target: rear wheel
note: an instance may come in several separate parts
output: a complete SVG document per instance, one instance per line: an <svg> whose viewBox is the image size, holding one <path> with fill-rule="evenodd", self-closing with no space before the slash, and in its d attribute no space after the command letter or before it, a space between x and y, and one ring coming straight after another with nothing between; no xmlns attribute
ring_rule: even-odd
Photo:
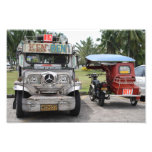
<svg viewBox="0 0 152 152"><path fill-rule="evenodd" d="M95 100L94 89L93 90L92 86L90 86L89 91L89 96L91 101L94 101Z"/></svg>
<svg viewBox="0 0 152 152"><path fill-rule="evenodd" d="M99 106L104 106L104 99L98 99L97 102Z"/></svg>
<svg viewBox="0 0 152 152"><path fill-rule="evenodd" d="M25 115L24 114L22 110L22 92L21 91L17 91L16 98L16 114L17 118L21 118Z"/></svg>
<svg viewBox="0 0 152 152"><path fill-rule="evenodd" d="M100 106L104 106L105 97L105 93L101 92L100 91L99 95L100 93L99 98L97 101L98 105Z"/></svg>
<svg viewBox="0 0 152 152"><path fill-rule="evenodd" d="M75 91L75 109L70 111L70 114L73 116L78 116L80 112L81 102L79 91Z"/></svg>
<svg viewBox="0 0 152 152"><path fill-rule="evenodd" d="M138 102L136 99L137 98L130 98L130 101L132 106L136 106Z"/></svg>

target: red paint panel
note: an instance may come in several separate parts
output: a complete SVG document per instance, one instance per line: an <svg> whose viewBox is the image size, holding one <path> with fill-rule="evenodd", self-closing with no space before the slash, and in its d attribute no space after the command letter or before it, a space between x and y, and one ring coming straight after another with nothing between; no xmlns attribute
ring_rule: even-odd
<svg viewBox="0 0 152 152"><path fill-rule="evenodd" d="M50 64L44 64L42 66L48 67L53 65Z"/></svg>
<svg viewBox="0 0 152 152"><path fill-rule="evenodd" d="M44 34L44 41L52 41L53 37L52 34Z"/></svg>

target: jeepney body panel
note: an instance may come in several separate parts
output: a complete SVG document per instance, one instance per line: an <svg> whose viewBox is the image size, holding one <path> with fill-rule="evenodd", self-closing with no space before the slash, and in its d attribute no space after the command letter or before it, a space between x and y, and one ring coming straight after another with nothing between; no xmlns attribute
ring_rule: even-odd
<svg viewBox="0 0 152 152"><path fill-rule="evenodd" d="M18 47L18 65L21 69L20 80L14 82L14 91L23 91L22 107L23 111L32 112L47 111L48 109L43 109L43 105L48 105L48 108L51 108L50 105L55 105L56 110L60 111L71 110L75 109L75 96L72 96L69 94L81 89L81 82L75 80L75 74L74 69L76 66L76 58L73 53L73 49L71 44L67 43L53 43L33 41L22 41ZM58 58L57 64L54 58L50 64L45 58L54 56ZM26 91L31 97L26 98L23 96ZM63 55L65 59L64 64L61 63ZM60 55L61 59L59 57ZM68 62L65 61L68 60Z"/></svg>

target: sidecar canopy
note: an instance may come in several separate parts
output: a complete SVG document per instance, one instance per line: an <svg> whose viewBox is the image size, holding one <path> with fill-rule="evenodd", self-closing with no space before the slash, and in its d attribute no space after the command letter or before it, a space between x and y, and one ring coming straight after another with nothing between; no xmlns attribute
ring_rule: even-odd
<svg viewBox="0 0 152 152"><path fill-rule="evenodd" d="M132 58L126 56L113 54L94 54L86 56L86 60L90 61L91 62L134 62L136 61Z"/></svg>

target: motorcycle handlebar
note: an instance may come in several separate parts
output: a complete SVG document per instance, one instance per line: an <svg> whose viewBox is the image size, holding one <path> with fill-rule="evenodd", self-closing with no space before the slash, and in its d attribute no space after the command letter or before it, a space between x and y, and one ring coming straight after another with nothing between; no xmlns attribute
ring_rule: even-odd
<svg viewBox="0 0 152 152"><path fill-rule="evenodd" d="M92 76L97 76L98 78L99 75L103 75L101 74L89 74L85 75L90 77L88 78L94 77Z"/></svg>

